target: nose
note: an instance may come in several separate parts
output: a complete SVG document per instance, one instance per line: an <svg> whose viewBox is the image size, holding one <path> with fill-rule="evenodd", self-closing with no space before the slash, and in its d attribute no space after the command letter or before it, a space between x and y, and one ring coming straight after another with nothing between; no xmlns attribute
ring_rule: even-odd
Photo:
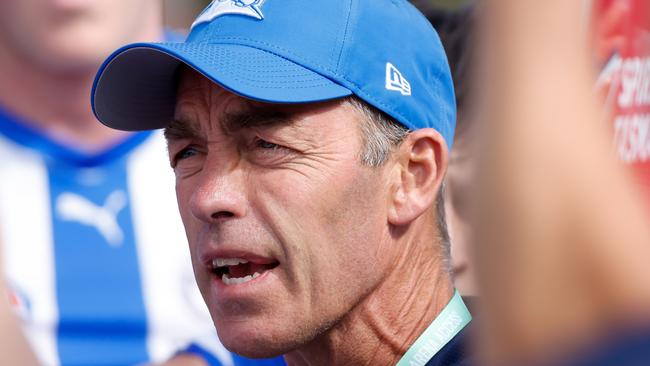
<svg viewBox="0 0 650 366"><path fill-rule="evenodd" d="M216 222L234 218L245 217L247 206L246 190L244 174L236 159L224 155L208 154L203 168L196 178L196 183L189 202L192 215L205 222Z"/></svg>

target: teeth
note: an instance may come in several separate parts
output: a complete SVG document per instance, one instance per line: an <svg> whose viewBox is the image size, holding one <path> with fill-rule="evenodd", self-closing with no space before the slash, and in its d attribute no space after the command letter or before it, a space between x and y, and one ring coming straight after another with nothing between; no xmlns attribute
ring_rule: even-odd
<svg viewBox="0 0 650 366"><path fill-rule="evenodd" d="M214 269L221 267L228 266L232 266L240 264L245 264L250 262L246 260L239 258L217 258L212 261L212 265Z"/></svg>
<svg viewBox="0 0 650 366"><path fill-rule="evenodd" d="M260 276L260 273L256 272L252 275L248 275L244 277L238 278L232 278L227 274L223 274L222 277L222 281L228 286L236 285L245 283L250 281Z"/></svg>

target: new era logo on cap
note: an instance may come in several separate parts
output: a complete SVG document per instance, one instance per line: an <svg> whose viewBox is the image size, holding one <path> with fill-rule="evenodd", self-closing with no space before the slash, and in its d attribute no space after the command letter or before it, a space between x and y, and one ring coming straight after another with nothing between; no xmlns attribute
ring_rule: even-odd
<svg viewBox="0 0 650 366"><path fill-rule="evenodd" d="M388 62L386 65L386 90L398 91L405 96L411 96L411 85L395 66Z"/></svg>
<svg viewBox="0 0 650 366"><path fill-rule="evenodd" d="M261 8L265 0L214 0L199 16L192 25L192 28L199 24L209 22L222 15L229 14L236 14L249 16L261 20L264 18Z"/></svg>

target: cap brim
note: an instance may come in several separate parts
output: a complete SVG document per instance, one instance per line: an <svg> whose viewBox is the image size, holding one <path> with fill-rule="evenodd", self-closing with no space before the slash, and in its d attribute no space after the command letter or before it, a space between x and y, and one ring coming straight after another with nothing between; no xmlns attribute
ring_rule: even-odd
<svg viewBox="0 0 650 366"><path fill-rule="evenodd" d="M353 94L350 90L311 70L267 51L247 46L231 44L182 43L142 43L126 46L115 52L104 63L98 73L93 86L91 103L96 117L104 124L112 128L131 131L164 128L173 118L176 97L175 82L175 73L179 65L184 63L226 89L247 98L270 103L301 103L321 101L344 97Z"/></svg>

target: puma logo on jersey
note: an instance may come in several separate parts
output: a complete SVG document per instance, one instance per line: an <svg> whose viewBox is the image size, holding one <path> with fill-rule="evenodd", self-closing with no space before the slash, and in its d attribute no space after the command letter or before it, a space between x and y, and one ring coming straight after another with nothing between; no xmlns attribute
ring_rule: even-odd
<svg viewBox="0 0 650 366"><path fill-rule="evenodd" d="M249 16L262 21L264 18L261 8L263 4L266 0L213 0L211 4L204 10L194 22L191 27L192 28L199 24L212 21L214 19L222 15L229 14L235 14Z"/></svg>
<svg viewBox="0 0 650 366"><path fill-rule="evenodd" d="M107 198L103 206L98 206L84 197L74 193L63 193L57 198L56 205L56 209L59 216L62 220L78 222L83 225L94 227L107 242L111 246L116 247L121 245L124 238L124 234L117 221L117 217L120 211L126 207L127 202L127 198L124 191L119 190L111 193Z"/></svg>

